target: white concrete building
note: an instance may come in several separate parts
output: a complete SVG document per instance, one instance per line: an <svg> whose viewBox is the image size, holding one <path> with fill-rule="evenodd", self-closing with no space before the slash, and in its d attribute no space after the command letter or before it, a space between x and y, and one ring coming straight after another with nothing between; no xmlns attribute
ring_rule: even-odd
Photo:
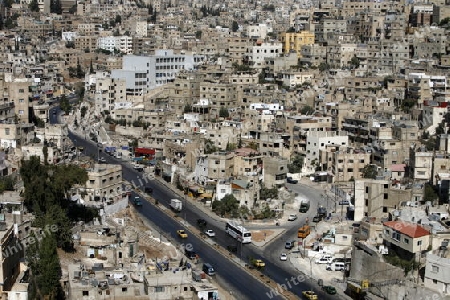
<svg viewBox="0 0 450 300"><path fill-rule="evenodd" d="M97 40L97 47L100 49L106 50L111 52L118 51L125 54L131 54L133 51L133 46L132 37L128 36L109 36L105 37L99 37Z"/></svg>
<svg viewBox="0 0 450 300"><path fill-rule="evenodd" d="M202 155L204 156L198 156L196 159L196 163L194 171L194 181L200 184L205 184L208 179L208 160L207 156Z"/></svg>
<svg viewBox="0 0 450 300"><path fill-rule="evenodd" d="M252 39L256 39L255 38L264 40L269 32L272 32L272 27L270 27L266 24L258 24L256 25L251 25L247 26L247 36Z"/></svg>
<svg viewBox="0 0 450 300"><path fill-rule="evenodd" d="M450 293L450 259L447 254L445 256L440 253L438 254L433 254L432 252L428 252L426 256L425 268L424 285L439 292L446 294ZM445 253L449 252L446 249Z"/></svg>
<svg viewBox="0 0 450 300"><path fill-rule="evenodd" d="M216 191L215 195L216 199L214 200L221 200L224 196L228 194L232 194L232 186L230 182L220 181L216 184Z"/></svg>
<svg viewBox="0 0 450 300"><path fill-rule="evenodd" d="M123 57L122 69L111 70L111 78L122 78L126 80L127 95L143 95L148 91L173 81L178 73L182 70L194 70L204 60L204 56L188 54L174 54L174 50L167 49L163 50L156 50L155 55L145 56L128 55Z"/></svg>
<svg viewBox="0 0 450 300"><path fill-rule="evenodd" d="M313 171L315 170L316 163L320 162L319 161L319 156L320 150L324 150L327 145L349 146L349 141L347 132L325 131L310 131L307 135L306 152L305 167Z"/></svg>
<svg viewBox="0 0 450 300"><path fill-rule="evenodd" d="M265 67L265 59L268 58L274 58L279 56L282 52L282 43L280 42L272 42L270 43L259 43L252 48L251 58L250 58L253 63L253 67L256 68L261 68Z"/></svg>

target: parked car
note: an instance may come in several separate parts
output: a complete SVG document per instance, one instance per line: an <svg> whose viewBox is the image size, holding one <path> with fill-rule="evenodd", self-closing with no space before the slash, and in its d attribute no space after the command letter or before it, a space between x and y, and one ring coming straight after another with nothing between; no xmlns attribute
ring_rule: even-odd
<svg viewBox="0 0 450 300"><path fill-rule="evenodd" d="M291 240L293 241L287 241L285 245L285 249L292 249L295 245L295 241Z"/></svg>
<svg viewBox="0 0 450 300"><path fill-rule="evenodd" d="M285 253L281 253L280 258L281 261L287 261L287 254Z"/></svg>
<svg viewBox="0 0 450 300"><path fill-rule="evenodd" d="M209 237L215 237L215 235L216 235L214 231L210 229L209 229L205 231L205 234Z"/></svg>
<svg viewBox="0 0 450 300"><path fill-rule="evenodd" d="M153 193L153 189L150 187L146 186L144 189L144 192L149 194Z"/></svg>
<svg viewBox="0 0 450 300"><path fill-rule="evenodd" d="M197 225L200 227L206 227L207 225L207 224L206 220L202 219L198 219L197 221Z"/></svg>
<svg viewBox="0 0 450 300"><path fill-rule="evenodd" d="M229 252L236 253L237 251L237 246L235 245L227 245L227 247L226 247Z"/></svg>
<svg viewBox="0 0 450 300"><path fill-rule="evenodd" d="M318 298L317 294L313 291L303 291L302 294L306 299L311 300L318 300Z"/></svg>
<svg viewBox="0 0 450 300"><path fill-rule="evenodd" d="M288 217L288 221L295 221L297 219L297 215L293 214L290 214Z"/></svg>
<svg viewBox="0 0 450 300"><path fill-rule="evenodd" d="M182 230L177 230L177 235L181 238L187 238L188 236L188 234L184 231L186 230L184 230L180 229Z"/></svg>
<svg viewBox="0 0 450 300"><path fill-rule="evenodd" d="M332 262L333 258L331 255L323 255L323 256L317 259L316 259L315 263L318 264L328 264Z"/></svg>
<svg viewBox="0 0 450 300"><path fill-rule="evenodd" d="M327 294L334 295L337 293L336 288L333 286L322 286L322 288Z"/></svg>
<svg viewBox="0 0 450 300"><path fill-rule="evenodd" d="M265 262L260 259L257 259L253 261L253 266L257 268L261 268L265 267Z"/></svg>
<svg viewBox="0 0 450 300"><path fill-rule="evenodd" d="M198 256L195 251L189 250L186 249L185 251L185 255L190 259L192 260L198 258Z"/></svg>
<svg viewBox="0 0 450 300"><path fill-rule="evenodd" d="M317 223L321 221L322 219L322 217L321 216L317 216L317 215L313 217L312 221Z"/></svg>
<svg viewBox="0 0 450 300"><path fill-rule="evenodd" d="M139 207L142 206L142 202L140 198L139 197L135 197L133 201L134 205Z"/></svg>
<svg viewBox="0 0 450 300"><path fill-rule="evenodd" d="M291 177L287 177L287 183L293 184L297 184L298 182L298 180L296 180Z"/></svg>
<svg viewBox="0 0 450 300"><path fill-rule="evenodd" d="M99 163L106 163L106 159L104 157L100 157L98 160Z"/></svg>

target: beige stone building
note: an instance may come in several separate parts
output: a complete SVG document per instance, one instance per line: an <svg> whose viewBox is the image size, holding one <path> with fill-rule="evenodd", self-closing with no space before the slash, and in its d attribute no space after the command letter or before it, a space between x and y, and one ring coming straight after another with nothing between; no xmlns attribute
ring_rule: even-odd
<svg viewBox="0 0 450 300"><path fill-rule="evenodd" d="M208 164L207 162L208 170L208 176L210 180L228 179L233 176L234 168L234 158L235 154L231 152L217 152L208 155Z"/></svg>
<svg viewBox="0 0 450 300"><path fill-rule="evenodd" d="M264 156L263 159L263 183L266 188L272 188L274 187L279 188L285 185L288 171L287 164L288 166L288 161L279 157L274 157Z"/></svg>
<svg viewBox="0 0 450 300"><path fill-rule="evenodd" d="M88 179L86 183L86 191L90 199L96 201L106 201L112 198L122 194L122 165L99 164L95 164L93 168L87 170L88 172Z"/></svg>

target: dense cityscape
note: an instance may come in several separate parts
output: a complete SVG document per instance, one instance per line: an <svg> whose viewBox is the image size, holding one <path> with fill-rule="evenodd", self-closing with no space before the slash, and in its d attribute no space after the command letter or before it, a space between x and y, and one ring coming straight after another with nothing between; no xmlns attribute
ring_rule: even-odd
<svg viewBox="0 0 450 300"><path fill-rule="evenodd" d="M4 93L0 105L0 291L2 300L52 299L251 300L274 299L437 300L450 299L450 209L450 93L447 89L450 71L450 2L321 0L273 1L84 0L7 0L0 2L0 88Z"/></svg>

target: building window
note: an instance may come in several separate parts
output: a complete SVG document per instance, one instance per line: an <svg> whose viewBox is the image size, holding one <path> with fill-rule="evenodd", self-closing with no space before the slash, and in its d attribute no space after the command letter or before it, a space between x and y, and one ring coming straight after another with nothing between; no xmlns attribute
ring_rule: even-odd
<svg viewBox="0 0 450 300"><path fill-rule="evenodd" d="M122 292L127 292L127 287L122 287Z"/></svg>
<svg viewBox="0 0 450 300"><path fill-rule="evenodd" d="M164 286L156 286L155 288L155 292L164 292Z"/></svg>
<svg viewBox="0 0 450 300"><path fill-rule="evenodd" d="M19 89L19 93L24 93L24 89Z"/></svg>
<svg viewBox="0 0 450 300"><path fill-rule="evenodd" d="M435 279L433 279L433 283L436 284L439 282Z"/></svg>
<svg viewBox="0 0 450 300"><path fill-rule="evenodd" d="M409 239L408 238L404 238L404 242L407 244L409 244Z"/></svg>
<svg viewBox="0 0 450 300"><path fill-rule="evenodd" d="M24 110L19 110L19 115L23 115L24 114Z"/></svg>
<svg viewBox="0 0 450 300"><path fill-rule="evenodd" d="M432 265L432 270L431 271L435 273L438 273L439 271L439 267L434 265Z"/></svg>
<svg viewBox="0 0 450 300"><path fill-rule="evenodd" d="M420 239L417 243L418 246L422 245L422 241Z"/></svg>
<svg viewBox="0 0 450 300"><path fill-rule="evenodd" d="M10 135L10 128L5 128L5 135Z"/></svg>
<svg viewBox="0 0 450 300"><path fill-rule="evenodd" d="M82 295L85 296L89 296L89 291L82 291Z"/></svg>

